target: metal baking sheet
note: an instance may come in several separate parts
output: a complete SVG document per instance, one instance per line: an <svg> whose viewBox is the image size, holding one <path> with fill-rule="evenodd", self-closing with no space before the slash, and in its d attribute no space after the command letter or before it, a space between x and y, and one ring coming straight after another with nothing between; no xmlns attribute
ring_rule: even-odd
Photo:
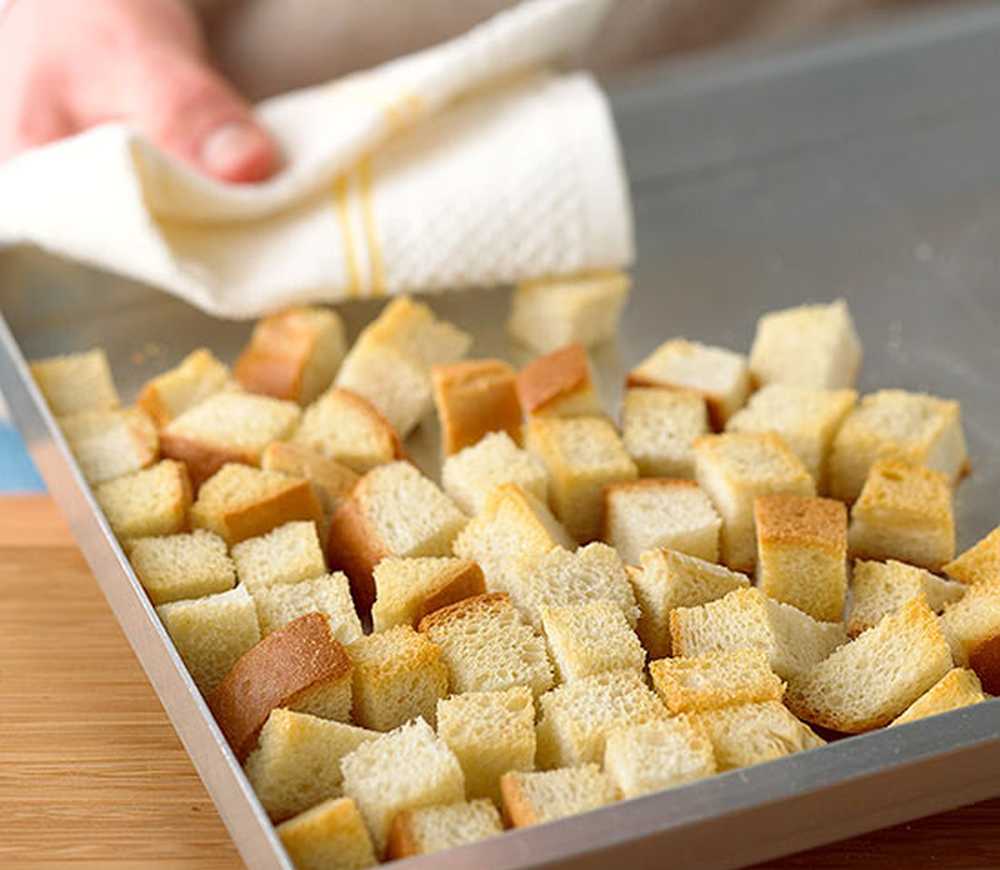
<svg viewBox="0 0 1000 870"><path fill-rule="evenodd" d="M618 342L594 354L605 400L614 408L623 372L665 337L681 335L747 350L759 312L807 300L848 297L867 352L861 388L896 386L961 398L974 469L957 500L961 547L1000 522L1000 387L1000 98L1000 10L976 10L773 57L668 67L640 76L612 92L636 205L638 252L635 292ZM909 725L841 741L817 750L408 863L419 868L605 867L612 861L706 870L740 866L1000 794L1000 700ZM142 381L204 344L231 361L249 333L248 324L217 321L145 287L31 251L0 251L0 386L50 490L61 506L105 594L249 867L289 867L272 829L81 479L27 371L24 360L101 345L107 349L122 395L132 399ZM435 297L435 310L476 334L475 353L525 359L503 336L506 290ZM437 433L431 420L409 442L418 462L433 475L437 464ZM373 316L380 303L363 301L341 308L352 333Z"/></svg>

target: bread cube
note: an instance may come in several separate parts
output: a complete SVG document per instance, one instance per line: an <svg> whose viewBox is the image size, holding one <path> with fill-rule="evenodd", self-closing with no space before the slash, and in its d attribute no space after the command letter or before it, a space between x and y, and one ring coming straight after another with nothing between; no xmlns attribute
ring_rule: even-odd
<svg viewBox="0 0 1000 870"><path fill-rule="evenodd" d="M1000 695L1000 588L992 585L979 585L971 588L961 600L946 607L940 619L942 629L951 648L954 663L960 667L968 667L975 671L985 691L992 695Z"/></svg>
<svg viewBox="0 0 1000 870"><path fill-rule="evenodd" d="M634 669L641 672L645 664L645 650L617 604L606 600L596 600L590 602L566 606L542 608L543 625L558 682L567 682L601 672Z"/></svg>
<svg viewBox="0 0 1000 870"><path fill-rule="evenodd" d="M968 459L959 403L928 395L897 390L882 390L863 397L860 403L846 418L835 436L829 462L829 491L834 498L850 503L858 497L874 464L881 458L893 458L924 466L940 472L953 484L968 470Z"/></svg>
<svg viewBox="0 0 1000 870"><path fill-rule="evenodd" d="M252 594L260 590L279 584L289 584L326 575L326 565L314 523L307 521L294 521L275 528L263 535L245 540L233 547L232 555L240 582L244 584Z"/></svg>
<svg viewBox="0 0 1000 870"><path fill-rule="evenodd" d="M924 600L917 597L882 619L878 625L836 650L827 657L790 681L785 700L787 707L802 719L843 733L859 733L887 725L943 677L952 668L952 654L937 619Z"/></svg>
<svg viewBox="0 0 1000 870"><path fill-rule="evenodd" d="M522 413L517 391L515 370L508 363L495 359L482 359L435 366L431 370L434 398L441 427L443 454L448 456L477 443L488 433L506 433L515 438L519 435Z"/></svg>
<svg viewBox="0 0 1000 870"><path fill-rule="evenodd" d="M966 590L961 584L942 579L925 570L892 560L885 563L858 560L854 565L851 588L851 600L847 623L848 634L853 637L877 625L883 617L895 611L912 598L923 597L932 610L939 613L949 604L962 598Z"/></svg>
<svg viewBox="0 0 1000 870"><path fill-rule="evenodd" d="M224 466L202 485L191 511L191 524L196 528L203 528L215 532L231 546L248 539L264 535L277 527L293 521L322 522L322 510L308 481L290 478L277 472L270 472L244 465L232 463Z"/></svg>
<svg viewBox="0 0 1000 870"><path fill-rule="evenodd" d="M708 495L723 521L720 539L721 561L733 570L752 572L756 559L756 546L753 507L757 496L782 493L805 496L815 496L815 484L799 458L792 452L781 438L773 433L727 433L723 435L705 435L695 442L696 478L703 491Z"/></svg>
<svg viewBox="0 0 1000 870"><path fill-rule="evenodd" d="M716 429L721 429L732 415L745 404L751 389L750 377L746 356L731 351L678 338L666 341L629 373L626 384L630 387L655 387L690 391L701 395L706 401L711 422Z"/></svg>
<svg viewBox="0 0 1000 870"><path fill-rule="evenodd" d="M95 491L96 498L118 540L175 534L188 529L188 510L191 505L192 489L186 466L182 463L170 460L164 460L148 468L99 484Z"/></svg>
<svg viewBox="0 0 1000 870"><path fill-rule="evenodd" d="M717 769L712 744L696 717L677 716L669 719L649 721L613 732L607 738L604 759L604 768L624 798L632 798L695 781L715 774Z"/></svg>
<svg viewBox="0 0 1000 870"><path fill-rule="evenodd" d="M248 778L259 800L273 822L283 821L327 799L341 796L343 778L339 761L363 743L379 736L377 732L277 707L270 714L260 733L257 747L248 757L244 766Z"/></svg>
<svg viewBox="0 0 1000 870"><path fill-rule="evenodd" d="M502 833L503 829L500 815L492 801L485 799L402 811L393 820L388 843L388 858L392 860L437 852L484 839Z"/></svg>
<svg viewBox="0 0 1000 870"><path fill-rule="evenodd" d="M324 519L323 532L334 511L347 496L359 479L359 475L348 467L319 453L295 443L285 442L272 442L264 451L261 460L261 468L267 471L273 471L295 478L303 478L308 480L321 507Z"/></svg>
<svg viewBox="0 0 1000 870"><path fill-rule="evenodd" d="M431 557L407 559L386 557L375 568L373 574L376 590L376 597L372 610L373 629L378 633L398 625L416 626L424 616L463 599L486 592L482 570L471 560L446 557Z"/></svg>
<svg viewBox="0 0 1000 870"><path fill-rule="evenodd" d="M89 351L44 359L30 363L31 374L54 416L63 416L82 411L111 410L117 408L120 402L105 351L98 348Z"/></svg>
<svg viewBox="0 0 1000 870"><path fill-rule="evenodd" d="M601 415L603 411L595 385L594 374L585 349L579 344L571 344L536 359L524 367L517 377L517 389L524 416L549 416L568 417Z"/></svg>
<svg viewBox="0 0 1000 870"><path fill-rule="evenodd" d="M89 483L96 484L138 471L155 462L159 454L159 441L156 427L146 413L139 409L130 408L122 410L94 410L78 412L58 419L61 431L83 474Z"/></svg>
<svg viewBox="0 0 1000 870"><path fill-rule="evenodd" d="M792 605L819 621L835 622L842 620L847 587L847 511L842 502L783 494L758 497L755 503L755 519L757 538L756 585L768 596Z"/></svg>
<svg viewBox="0 0 1000 870"><path fill-rule="evenodd" d="M649 668L654 689L671 714L696 713L719 707L782 700L785 686L781 679L774 674L765 653L760 648L746 648L713 652L689 658L665 658L652 661Z"/></svg>
<svg viewBox="0 0 1000 870"><path fill-rule="evenodd" d="M417 719L360 746L341 761L344 793L356 802L371 833L378 856L385 856L392 821L400 812L464 800L465 784L461 767L454 754L423 719Z"/></svg>
<svg viewBox="0 0 1000 870"><path fill-rule="evenodd" d="M997 527L983 539L944 566L942 570L953 580L966 584L992 583L1000 585L1000 527Z"/></svg>
<svg viewBox="0 0 1000 870"><path fill-rule="evenodd" d="M825 741L799 720L779 701L766 702L714 708L698 714L697 719L712 745L718 770L722 772L766 762L825 745Z"/></svg>
<svg viewBox="0 0 1000 870"><path fill-rule="evenodd" d="M508 772L501 778L502 806L504 816L510 826L516 828L540 824L596 809L618 800L616 788L609 776L600 770L596 763L541 772Z"/></svg>
<svg viewBox="0 0 1000 870"><path fill-rule="evenodd" d="M257 610L262 636L266 636L307 613L319 613L328 617L334 638L343 644L349 644L361 637L363 631L350 594L348 579L341 571L293 583L280 583L251 590Z"/></svg>
<svg viewBox="0 0 1000 870"><path fill-rule="evenodd" d="M231 590L192 600L181 600L157 606L157 612L193 680L204 695L209 695L222 681L242 655L252 648L260 639L257 617L252 598L242 586Z"/></svg>
<svg viewBox="0 0 1000 870"><path fill-rule="evenodd" d="M629 576L639 607L638 634L651 658L659 658L671 655L670 612L677 607L693 607L721 598L736 589L748 587L750 582L744 575L700 559L670 550L658 549L644 552L640 558L642 569Z"/></svg>
<svg viewBox="0 0 1000 870"><path fill-rule="evenodd" d="M419 630L441 649L450 674L450 684L452 692L497 691L521 685L529 686L536 697L551 687L553 678L544 640L519 615L506 594L493 593L468 598L430 614L421 620Z"/></svg>
<svg viewBox="0 0 1000 870"><path fill-rule="evenodd" d="M919 698L903 713L889 724L893 726L903 724L964 707L973 705L987 700L978 677L973 670L961 668L953 668L930 689Z"/></svg>
<svg viewBox="0 0 1000 870"><path fill-rule="evenodd" d="M442 484L445 491L463 511L472 516L482 511L491 492L501 484L516 484L544 504L548 499L548 473L541 460L527 451L520 449L506 432L492 432L481 439L478 443L450 456L445 460L442 471Z"/></svg>
<svg viewBox="0 0 1000 870"><path fill-rule="evenodd" d="M327 542L328 557L333 565L343 570L351 580L352 591L360 613L368 614L375 599L374 568L385 557L447 556L451 554L452 542L467 522L467 518L439 488L408 462L399 461L374 468L359 481L349 497L337 510L331 519Z"/></svg>
<svg viewBox="0 0 1000 870"><path fill-rule="evenodd" d="M353 665L353 719L358 725L378 731L389 731L420 715L434 727L438 700L448 694L449 676L440 648L408 625L399 625L382 632L378 632L356 639L347 649Z"/></svg>
<svg viewBox="0 0 1000 870"><path fill-rule="evenodd" d="M467 793L470 797L500 800L500 777L509 770L526 771L534 769L536 747L535 714L531 690L525 686L516 686L505 690L456 694L437 702L438 734L455 754L463 768Z"/></svg>
<svg viewBox="0 0 1000 870"><path fill-rule="evenodd" d="M848 540L852 557L872 559L896 559L936 571L955 557L955 525L953 507L953 493L946 477L939 472L895 459L883 459L874 464L860 496L852 508Z"/></svg>
<svg viewBox="0 0 1000 870"><path fill-rule="evenodd" d="M235 567L227 552L225 542L215 534L200 529L193 533L144 538L135 541L127 555L140 582L155 606L183 599L191 599L222 592L232 589L236 581Z"/></svg>
<svg viewBox="0 0 1000 870"><path fill-rule="evenodd" d="M777 383L816 389L834 389L852 387L856 382L862 363L862 347L845 300L841 299L829 304L806 305L765 314L759 319L750 358L750 368L755 381L762 386Z"/></svg>
<svg viewBox="0 0 1000 870"><path fill-rule="evenodd" d="M348 798L332 798L279 825L276 832L296 870L361 870L377 863L370 837L355 802Z"/></svg>
<svg viewBox="0 0 1000 870"><path fill-rule="evenodd" d="M587 347L614 339L617 335L620 318L629 294L631 282L628 274L615 270L599 270L568 277L543 278L522 282L514 289L507 329L512 337L538 352L546 353L576 342Z"/></svg>
<svg viewBox="0 0 1000 870"><path fill-rule="evenodd" d="M210 396L225 389L229 381L230 375L228 367L217 359L209 350L202 348L192 352L174 368L150 380L142 387L136 403L162 428L171 421Z"/></svg>
<svg viewBox="0 0 1000 870"><path fill-rule="evenodd" d="M676 608L669 614L673 656L694 657L717 651L729 651L743 648L758 649L766 655L771 668L781 679L790 680L808 671L816 664L826 659L838 647L846 642L847 637L842 624L818 622L792 606L771 599L755 588L743 588L731 592L721 599L698 606Z"/></svg>
<svg viewBox="0 0 1000 870"><path fill-rule="evenodd" d="M637 387L625 391L622 412L622 434L624 447L636 464L641 477L662 477L676 479L693 479L695 474L693 444L696 439L710 430L706 402L700 394L683 390Z"/></svg>

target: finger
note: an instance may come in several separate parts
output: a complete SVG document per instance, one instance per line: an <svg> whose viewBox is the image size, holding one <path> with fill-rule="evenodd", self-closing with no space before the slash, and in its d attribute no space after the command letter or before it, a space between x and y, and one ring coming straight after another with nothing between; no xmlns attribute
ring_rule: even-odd
<svg viewBox="0 0 1000 870"><path fill-rule="evenodd" d="M74 132L68 117L60 111L43 103L12 107L1 113L4 117L0 118L0 162L4 162L22 152L60 139Z"/></svg>

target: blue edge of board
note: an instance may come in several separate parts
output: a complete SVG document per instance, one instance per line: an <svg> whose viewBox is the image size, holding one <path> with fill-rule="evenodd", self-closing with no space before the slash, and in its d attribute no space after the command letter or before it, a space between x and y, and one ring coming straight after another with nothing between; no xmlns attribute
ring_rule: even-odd
<svg viewBox="0 0 1000 870"><path fill-rule="evenodd" d="M29 492L43 492L45 488L44 484L29 456L22 438L15 428L0 419L0 493Z"/></svg>

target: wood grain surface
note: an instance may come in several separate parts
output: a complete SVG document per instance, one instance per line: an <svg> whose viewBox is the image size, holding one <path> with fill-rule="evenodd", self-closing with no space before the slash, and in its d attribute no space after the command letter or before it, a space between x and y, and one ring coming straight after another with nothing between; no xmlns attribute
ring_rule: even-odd
<svg viewBox="0 0 1000 870"><path fill-rule="evenodd" d="M0 497L0 819L0 867L189 868L193 870L241 867L241 862L213 806L53 503L45 496ZM843 868L942 868L967 870L1000 867L1000 800L994 800L766 864L772 870Z"/></svg>

